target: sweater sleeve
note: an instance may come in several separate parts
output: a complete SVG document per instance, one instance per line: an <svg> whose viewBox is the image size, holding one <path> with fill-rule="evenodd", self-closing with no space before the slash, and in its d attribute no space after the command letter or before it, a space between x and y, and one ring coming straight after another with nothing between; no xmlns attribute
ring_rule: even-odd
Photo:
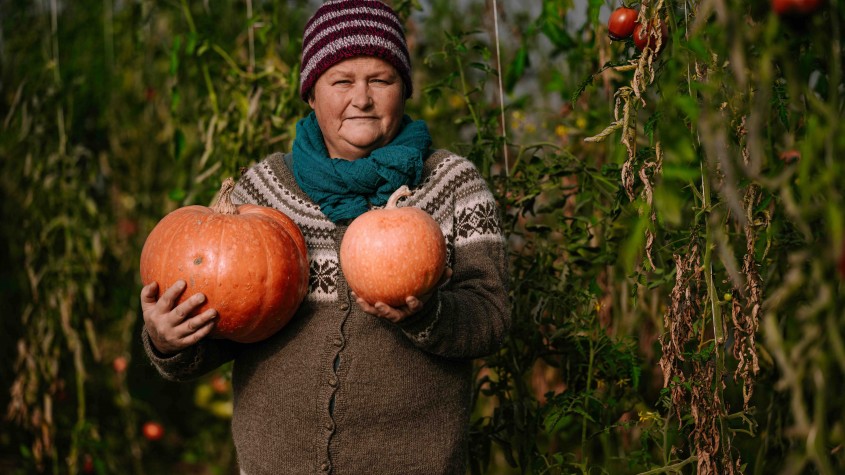
<svg viewBox="0 0 845 475"><path fill-rule="evenodd" d="M198 378L229 361L235 358L239 349L239 344L228 340L214 339L207 338L192 346L172 355L164 355L154 347L145 327L142 332L143 346L148 357L158 371L165 379L173 381L188 381Z"/></svg>
<svg viewBox="0 0 845 475"><path fill-rule="evenodd" d="M511 325L507 285L507 257L497 204L477 170L468 161L455 190L454 231L454 247L451 261L453 276L432 297L421 312L400 323L403 332L420 348L428 352L449 358L476 358L494 353L502 346Z"/></svg>

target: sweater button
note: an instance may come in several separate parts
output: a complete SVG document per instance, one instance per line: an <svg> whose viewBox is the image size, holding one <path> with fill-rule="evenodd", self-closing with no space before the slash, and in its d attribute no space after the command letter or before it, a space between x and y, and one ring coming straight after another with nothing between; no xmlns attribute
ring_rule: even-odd
<svg viewBox="0 0 845 475"><path fill-rule="evenodd" d="M328 380L328 384L332 387L336 387L337 385L337 379L335 378L331 378Z"/></svg>
<svg viewBox="0 0 845 475"><path fill-rule="evenodd" d="M340 310L345 311L349 309L349 307L348 303L342 303L340 306Z"/></svg>
<svg viewBox="0 0 845 475"><path fill-rule="evenodd" d="M327 462L323 462L320 467L322 471L328 471L329 469L329 465Z"/></svg>
<svg viewBox="0 0 845 475"><path fill-rule="evenodd" d="M341 347L343 345L343 341L342 338L338 337L337 337L332 340L333 345L337 347Z"/></svg>
<svg viewBox="0 0 845 475"><path fill-rule="evenodd" d="M324 425L325 429L331 431L334 427L333 423L331 421L327 421Z"/></svg>

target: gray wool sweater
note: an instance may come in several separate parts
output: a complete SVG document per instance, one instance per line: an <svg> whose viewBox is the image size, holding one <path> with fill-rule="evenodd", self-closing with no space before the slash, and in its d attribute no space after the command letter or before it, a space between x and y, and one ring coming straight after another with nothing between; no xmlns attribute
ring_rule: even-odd
<svg viewBox="0 0 845 475"><path fill-rule="evenodd" d="M233 359L234 402L232 433L243 475L316 474L355 475L366 474L465 474L466 444L472 396L472 359L498 351L511 325L506 286L506 255L497 206L484 180L470 161L440 149L425 161L423 181L401 205L416 206L428 212L439 223L447 243L447 260L454 274L427 303L423 310L397 325L363 312L353 300L339 265L338 250L347 225L337 225L328 220L298 186L282 154L271 155L247 171L239 181L234 194L235 201L274 207L297 222L308 244L310 267L310 290L297 313L286 327L265 341L246 345L223 340L206 340L175 355L165 357L154 349L145 331L143 338L148 356L164 378L181 381L196 378Z"/></svg>

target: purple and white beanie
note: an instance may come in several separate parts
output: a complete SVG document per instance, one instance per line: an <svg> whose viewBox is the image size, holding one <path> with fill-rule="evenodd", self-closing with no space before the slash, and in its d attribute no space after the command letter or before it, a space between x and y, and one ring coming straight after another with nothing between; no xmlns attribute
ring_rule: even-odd
<svg viewBox="0 0 845 475"><path fill-rule="evenodd" d="M391 7L378 0L328 0L318 9L305 26L300 75L300 96L307 102L309 93L317 80L327 69L346 59L362 56L372 56L385 60L395 68L404 82L406 99L411 96L412 90L410 59L401 21Z"/></svg>

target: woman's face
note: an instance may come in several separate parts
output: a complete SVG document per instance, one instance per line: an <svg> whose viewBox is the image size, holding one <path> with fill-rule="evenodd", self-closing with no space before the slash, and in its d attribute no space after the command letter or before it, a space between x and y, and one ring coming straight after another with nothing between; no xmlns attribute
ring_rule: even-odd
<svg viewBox="0 0 845 475"><path fill-rule="evenodd" d="M374 150L387 144L398 134L404 112L404 93L402 79L393 66L383 60L373 57L356 57L339 62L322 74L316 82L309 103L314 110L327 148L331 157L353 160L367 156Z"/></svg>

